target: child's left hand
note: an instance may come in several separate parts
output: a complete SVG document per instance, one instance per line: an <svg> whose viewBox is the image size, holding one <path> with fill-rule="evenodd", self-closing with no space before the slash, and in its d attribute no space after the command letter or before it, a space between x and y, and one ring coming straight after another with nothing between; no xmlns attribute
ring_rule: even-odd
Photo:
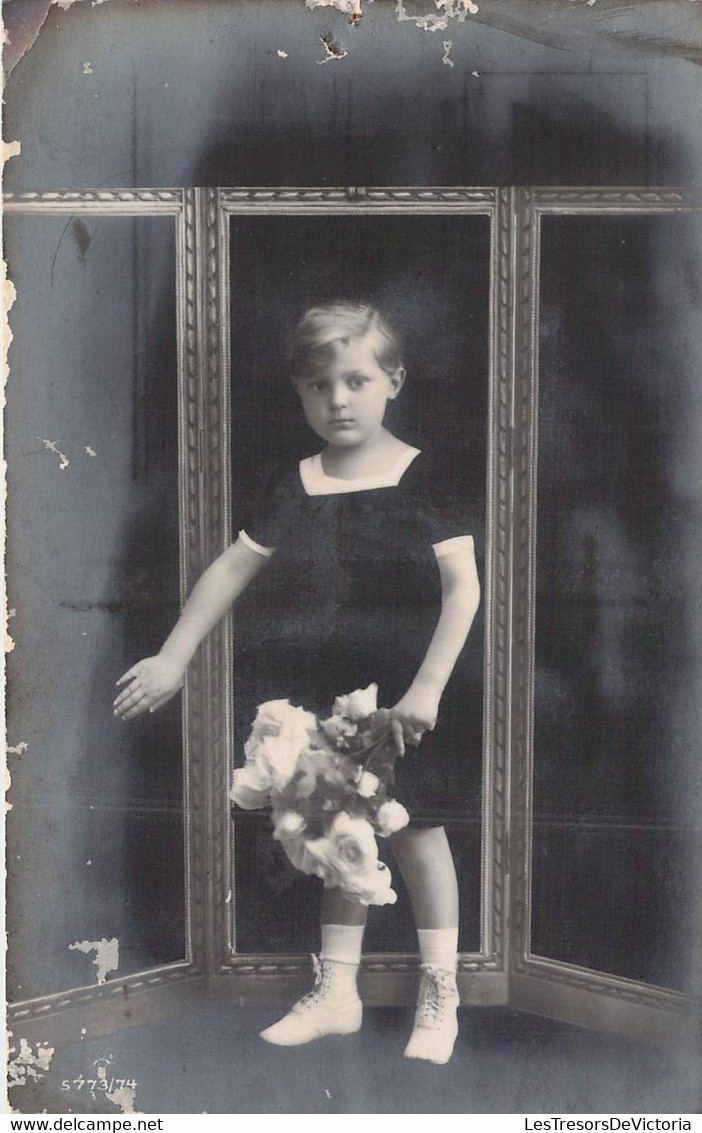
<svg viewBox="0 0 702 1133"><path fill-rule="evenodd" d="M392 717L392 730L400 755L404 755L406 743L417 747L425 732L433 730L436 723L440 698L440 693L433 687L427 684L414 683L396 705L391 709Z"/></svg>

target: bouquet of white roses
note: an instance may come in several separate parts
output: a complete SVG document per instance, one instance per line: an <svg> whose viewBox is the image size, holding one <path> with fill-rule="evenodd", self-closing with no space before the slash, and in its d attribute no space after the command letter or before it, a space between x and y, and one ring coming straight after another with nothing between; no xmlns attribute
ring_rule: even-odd
<svg viewBox="0 0 702 1133"><path fill-rule="evenodd" d="M330 719L320 720L312 713L283 699L264 703L258 709L245 749L246 765L235 771L230 798L245 810L272 806L273 837L280 843L292 865L308 874L321 877L326 888L339 887L367 905L393 904L397 899L388 867L379 861L375 835L388 836L406 825L410 818L404 806L388 796L398 749L390 727L390 711L376 709L377 684L336 699Z"/></svg>

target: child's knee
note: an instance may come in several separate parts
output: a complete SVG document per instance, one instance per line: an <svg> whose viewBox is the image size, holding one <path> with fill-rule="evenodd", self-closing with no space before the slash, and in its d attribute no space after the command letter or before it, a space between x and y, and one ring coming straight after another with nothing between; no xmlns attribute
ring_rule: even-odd
<svg viewBox="0 0 702 1133"><path fill-rule="evenodd" d="M424 851L429 852L436 846L446 840L445 830L443 826L421 827L414 827L410 825L390 836L389 841L394 854L399 858L404 854L416 854L421 855Z"/></svg>

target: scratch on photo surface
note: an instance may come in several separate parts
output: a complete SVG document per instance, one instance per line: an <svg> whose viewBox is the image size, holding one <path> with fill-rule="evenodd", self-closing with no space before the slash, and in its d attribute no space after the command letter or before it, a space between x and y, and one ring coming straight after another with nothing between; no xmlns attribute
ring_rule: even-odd
<svg viewBox="0 0 702 1133"><path fill-rule="evenodd" d="M12 1032L8 1032L8 1084L10 1088L18 1086L26 1085L29 1080L40 1080L50 1068L55 1049L47 1044L39 1042L34 1051L24 1038L20 1039L19 1051L14 1044L9 1045L12 1038Z"/></svg>
<svg viewBox="0 0 702 1133"><path fill-rule="evenodd" d="M450 40L444 40L443 43L444 54L442 58L442 62L452 68L454 67L454 63L450 57L450 52L453 46L453 42Z"/></svg>
<svg viewBox="0 0 702 1133"><path fill-rule="evenodd" d="M9 377L9 351L13 338L9 317L10 311L16 301L17 293L13 283L7 277L7 264L3 257L2 262L2 299L3 311L2 334L2 407L6 404L6 388ZM8 621L14 615L14 611L8 611L3 621L4 643L4 653L9 654L15 648L15 643L8 631ZM21 151L20 143L16 141L11 143L3 143L3 162ZM3 503L6 496L6 464L2 460L1 469ZM7 603L7 593L6 582L3 580L2 607L6 611ZM3 541L6 537L4 519L2 523Z"/></svg>
<svg viewBox="0 0 702 1133"><path fill-rule="evenodd" d="M105 1095L108 1100L125 1114L135 1114L141 1112L135 1108L136 1094L136 1088L125 1086L106 1093Z"/></svg>
<svg viewBox="0 0 702 1133"><path fill-rule="evenodd" d="M11 618L15 616L15 610L11 611L8 611L6 618L4 629L4 651L6 655L11 652L15 647L15 643L7 628L7 624Z"/></svg>
<svg viewBox="0 0 702 1133"><path fill-rule="evenodd" d="M347 57L348 52L342 49L335 43L330 35L320 37L320 41L324 47L326 53L325 58L321 60L317 60L318 64L324 64L334 60L338 61Z"/></svg>
<svg viewBox="0 0 702 1133"><path fill-rule="evenodd" d="M311 10L321 7L332 7L349 16L349 23L355 25L359 23L363 17L361 4L362 0L305 0L306 7Z"/></svg>
<svg viewBox="0 0 702 1133"><path fill-rule="evenodd" d="M80 2L84 2L84 0L52 0L52 3L56 5L63 10L68 10L75 3ZM107 0L90 0L91 8L107 2ZM140 0L134 0L134 2L140 2Z"/></svg>
<svg viewBox="0 0 702 1133"><path fill-rule="evenodd" d="M37 438L43 445L46 451L53 453L59 457L59 469L64 470L69 466L70 462L66 454L64 453L57 447L58 443L38 436Z"/></svg>
<svg viewBox="0 0 702 1133"><path fill-rule="evenodd" d="M132 1078L127 1082L123 1078L115 1080L114 1074L111 1073L108 1081L108 1069L113 1070L110 1066L113 1056L109 1055L105 1060L100 1059L94 1063L98 1080L105 1084L105 1098L124 1113L131 1114L140 1112L136 1109L136 1083Z"/></svg>
<svg viewBox="0 0 702 1133"><path fill-rule="evenodd" d="M3 390L2 405L5 405L5 389L9 376L8 354L13 339L13 335L10 325L9 314L17 298L16 288L11 280L7 278L7 263L3 258L2 263L3 337L2 360L2 384ZM17 155L20 151L19 141L14 143L3 143L3 164L9 157Z"/></svg>
<svg viewBox="0 0 702 1133"><path fill-rule="evenodd" d="M2 161L3 165L13 157L20 156L21 152L21 144L19 140L14 140L10 142L2 142Z"/></svg>
<svg viewBox="0 0 702 1133"><path fill-rule="evenodd" d="M108 939L103 938L99 941L77 941L69 945L69 950L76 950L87 954L94 951L95 955L93 962L97 970L96 976L98 985L105 983L108 974L117 970L119 963L119 942L117 938Z"/></svg>
<svg viewBox="0 0 702 1133"><path fill-rule="evenodd" d="M3 5L3 14L5 25L5 41L7 49L3 58L6 81L17 66L32 49L46 23L49 14L55 6L66 12L78 0L31 0L31 7L26 3L22 5ZM105 0L90 0L91 8L103 3ZM11 10L17 7L17 15Z"/></svg>
<svg viewBox="0 0 702 1133"><path fill-rule="evenodd" d="M463 23L469 15L477 15L480 10L479 5L472 0L434 0L435 7L440 14L429 12L421 15L417 15L407 11L404 0L396 0L396 6L395 11L398 22L412 22L420 29L431 32L447 29L449 19L454 19L459 23Z"/></svg>
<svg viewBox="0 0 702 1133"><path fill-rule="evenodd" d="M6 402L5 392L9 376L8 355L13 336L9 320L9 313L17 298L17 294L14 285L7 277L7 264L3 257L2 264L3 335L2 352L2 407ZM15 648L15 643L8 631L7 624L14 611L7 613L3 620L4 642L4 653L9 654ZM19 152L20 148L19 142L3 144L3 160L8 154L12 156ZM1 460L2 492L4 502L6 494L6 467L5 462ZM6 610L7 596L6 583L3 581L2 604L3 610ZM5 537L4 520L2 524L3 541Z"/></svg>
<svg viewBox="0 0 702 1133"><path fill-rule="evenodd" d="M4 785L6 802L5 803L6 813L13 808L13 804L7 801L7 796L12 785L11 775L7 761L4 768ZM20 755L27 750L29 745L24 740L16 745L8 745L6 748L6 755Z"/></svg>

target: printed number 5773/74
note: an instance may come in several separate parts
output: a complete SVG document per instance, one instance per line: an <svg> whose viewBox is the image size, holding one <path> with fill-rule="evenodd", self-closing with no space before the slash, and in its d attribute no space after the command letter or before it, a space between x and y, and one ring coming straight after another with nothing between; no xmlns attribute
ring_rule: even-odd
<svg viewBox="0 0 702 1133"><path fill-rule="evenodd" d="M90 1092L100 1091L112 1093L116 1089L128 1088L136 1089L136 1082L132 1080L116 1078L110 1078L102 1077L94 1079L85 1079L82 1075L73 1080L67 1079L62 1080L61 1089L63 1091L79 1090L86 1089Z"/></svg>

